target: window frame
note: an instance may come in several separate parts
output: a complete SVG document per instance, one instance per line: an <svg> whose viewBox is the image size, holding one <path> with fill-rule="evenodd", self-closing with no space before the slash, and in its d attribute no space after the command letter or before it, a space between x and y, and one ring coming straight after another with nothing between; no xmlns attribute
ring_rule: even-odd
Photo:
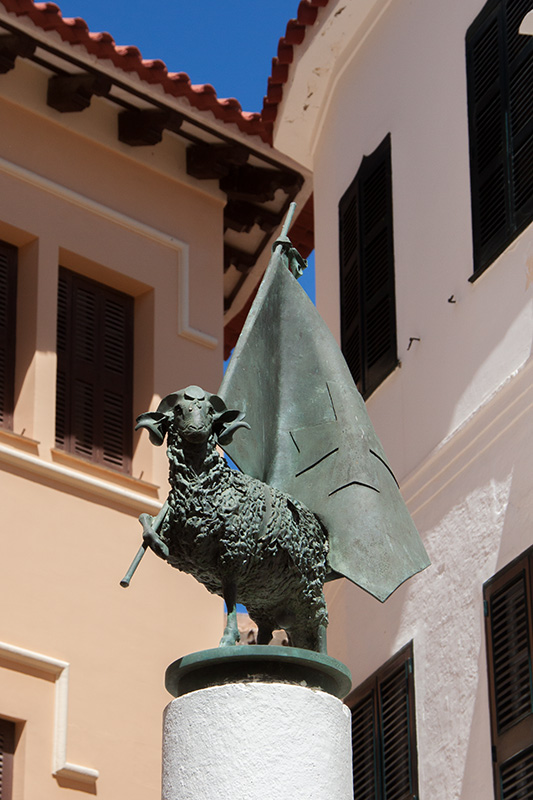
<svg viewBox="0 0 533 800"><path fill-rule="evenodd" d="M368 792L358 794L356 782L358 778L354 760L354 800L388 800L394 796L394 800L415 800L418 796L418 769L414 671L413 642L411 641L359 686L352 690L345 700L352 713L352 732L357 723L354 714L355 709L365 703L372 705L373 710L372 729L372 745L369 749L373 753L372 775ZM386 785L386 772L384 752L385 748L382 726L382 690L396 675L400 676L403 668L404 674L401 680L405 680L407 739L406 743L408 763L405 765L409 787L406 793L391 795ZM352 752L355 757L355 747L352 741ZM365 782L368 787L368 778Z"/></svg>
<svg viewBox="0 0 533 800"><path fill-rule="evenodd" d="M15 740L16 730L15 723L4 718L0 718L0 754L1 758L0 769L0 800L11 800L13 787L13 767L15 747Z"/></svg>
<svg viewBox="0 0 533 800"><path fill-rule="evenodd" d="M496 800L505 800L504 783L506 768L511 769L520 757L530 756L531 769L529 789L533 788L533 674L531 661L533 654L533 546L500 570L484 584L483 591L488 684L494 788ZM498 682L506 665L499 660L498 647L494 634L494 603L519 583L523 577L525 622L527 637L527 653L522 654L522 662L528 664L529 711L518 715L516 719L503 719L502 707L498 702ZM504 628L500 617L497 623L498 633L503 630L505 635L505 652L515 650L510 666L514 675L505 684L508 696L510 686L516 688L519 681L520 658L516 651L519 644L516 616L513 612L512 626ZM520 701L519 693L510 698L515 704ZM510 638L513 634L517 637L510 643Z"/></svg>
<svg viewBox="0 0 533 800"><path fill-rule="evenodd" d="M363 397L367 399L398 366L395 285L391 137L389 133L370 155L364 156L355 177L339 201L339 240L341 348L356 384Z"/></svg>
<svg viewBox="0 0 533 800"><path fill-rule="evenodd" d="M525 149L533 136L533 115L524 114L522 107L533 90L525 79L525 90L521 96L520 79L522 70L527 74L528 59L533 60L533 38L517 34L521 19L527 10L522 11L520 4L528 5L528 0L517 0L516 7L507 13L507 5L501 0L489 0L467 30L465 39L469 141L473 252L474 264L470 282L475 281L511 244L533 221L533 196L528 197L523 207L519 204L520 184L520 172L516 164L521 152ZM482 59L482 39L490 35L491 26L496 26L495 36L498 58L492 81L482 81L486 71L476 74L476 57ZM519 45L513 48L513 34L510 29L512 14ZM501 224L496 225L495 220L499 212ZM493 147L493 156L486 155ZM527 172L522 184L527 184ZM500 144L497 149L495 143L499 138ZM521 117L526 120L520 124Z"/></svg>
<svg viewBox="0 0 533 800"><path fill-rule="evenodd" d="M16 322L17 285L18 261L18 248L4 241L0 241L0 258L2 262L0 268L5 268L4 277L5 297L1 299L5 304L5 314L0 322L0 345L4 354L4 376L3 385L0 385L0 421L0 427L9 431L13 430L13 423L15 391Z"/></svg>
<svg viewBox="0 0 533 800"><path fill-rule="evenodd" d="M83 459L90 463L122 473L131 474L133 450L133 387L134 297L60 265L58 283L56 413L55 445L57 449ZM105 439L105 416L101 407L104 401L104 395L109 386L109 375L104 376L104 349L106 342L105 326L102 319L103 306L108 301L115 302L125 310L125 336L128 341L124 348L122 406L119 417L121 421L122 453L114 461L106 456ZM100 356L89 366L75 354L74 328L76 315L73 310L80 291L92 292L96 296L97 318L100 323L93 326L97 341L95 347ZM85 437L83 444L76 442L73 387L76 380L94 387L94 404L89 422L94 425L91 437ZM66 328L62 332L60 319ZM64 286L65 298L60 297Z"/></svg>

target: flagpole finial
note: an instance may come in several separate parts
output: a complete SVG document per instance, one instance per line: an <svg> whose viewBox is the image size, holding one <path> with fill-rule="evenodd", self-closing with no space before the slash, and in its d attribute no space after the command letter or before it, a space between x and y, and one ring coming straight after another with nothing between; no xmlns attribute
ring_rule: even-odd
<svg viewBox="0 0 533 800"><path fill-rule="evenodd" d="M287 266L295 278L299 278L307 266L307 262L300 254L297 249L293 247L291 241L288 236L288 232L297 206L296 202L291 202L286 216L280 236L275 241L272 246L273 254L280 245L283 253L287 256L288 262Z"/></svg>
<svg viewBox="0 0 533 800"><path fill-rule="evenodd" d="M291 202L282 229L280 238L288 235L288 233L297 205L295 202Z"/></svg>

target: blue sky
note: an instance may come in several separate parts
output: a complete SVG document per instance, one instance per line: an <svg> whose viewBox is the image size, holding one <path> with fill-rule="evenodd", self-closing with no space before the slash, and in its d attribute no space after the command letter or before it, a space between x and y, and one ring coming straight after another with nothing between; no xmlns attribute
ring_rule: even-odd
<svg viewBox="0 0 533 800"><path fill-rule="evenodd" d="M193 83L212 83L220 97L236 97L247 111L261 111L272 59L276 55L279 38L284 35L288 19L296 16L299 0L176 0L57 0L64 17L82 17L93 31L108 31L119 45L137 45L145 58L161 58L170 70L187 72Z"/></svg>
<svg viewBox="0 0 533 800"><path fill-rule="evenodd" d="M209 83L214 86L219 97L236 97L245 111L260 111L271 70L271 60L276 55L279 38L284 36L288 19L296 17L299 0L185 0L74 0L57 0L64 17L82 17L87 23L91 31L108 31L119 45L136 45L145 58L160 58L165 62L169 71L187 72L194 84ZM301 284L314 301L314 260L311 256L310 267L301 279Z"/></svg>

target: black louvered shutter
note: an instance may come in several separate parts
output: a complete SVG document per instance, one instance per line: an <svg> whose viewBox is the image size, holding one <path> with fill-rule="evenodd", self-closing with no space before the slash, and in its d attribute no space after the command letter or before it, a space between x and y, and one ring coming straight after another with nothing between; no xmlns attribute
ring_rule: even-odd
<svg viewBox="0 0 533 800"><path fill-rule="evenodd" d="M376 800L380 799L379 788L379 756L377 728L376 692L372 686L351 708L352 720L353 784L355 800Z"/></svg>
<svg viewBox="0 0 533 800"><path fill-rule="evenodd" d="M374 153L364 158L356 177L339 203L340 258L341 272L341 336L343 353L357 385L364 397L368 397L372 392L397 365L396 320L395 309L392 200L391 148L389 135Z"/></svg>
<svg viewBox="0 0 533 800"><path fill-rule="evenodd" d="M339 203L340 265L342 350L353 377L360 391L362 391L362 367L363 359L361 349L361 284L359 244L359 184L357 176Z"/></svg>
<svg viewBox="0 0 533 800"><path fill-rule="evenodd" d="M352 714L353 782L354 788L354 800L414 800L418 791L414 696L414 681L412 665L412 645L410 644L346 699Z"/></svg>
<svg viewBox="0 0 533 800"><path fill-rule="evenodd" d="M485 585L484 590L486 617L487 650L495 788L497 800L516 800L533 797L533 697L531 660L532 624L532 597L531 584L532 550L513 563Z"/></svg>
<svg viewBox="0 0 533 800"><path fill-rule="evenodd" d="M13 422L16 327L16 296L17 274L17 248L0 241L0 427L11 429Z"/></svg>
<svg viewBox="0 0 533 800"><path fill-rule="evenodd" d="M474 253L474 276L484 270L533 218L533 39L518 33L521 20L532 7L531 0L490 0L467 32L466 43Z"/></svg>
<svg viewBox="0 0 533 800"><path fill-rule="evenodd" d="M520 25L527 12L533 8L532 0L508 0L505 5L505 24L507 49L509 113L511 206L513 229L518 232L533 220L533 40L531 36L522 35L518 33Z"/></svg>
<svg viewBox="0 0 533 800"><path fill-rule="evenodd" d="M12 796L12 785L15 727L14 723L0 718L0 800L11 800Z"/></svg>
<svg viewBox="0 0 533 800"><path fill-rule="evenodd" d="M131 464L132 428L132 361L133 339L133 298L62 268L60 268L58 291L56 431L56 446L86 458L123 471L129 471Z"/></svg>
<svg viewBox="0 0 533 800"><path fill-rule="evenodd" d="M388 675L382 677L379 687L382 752L383 800L411 800L415 791L414 787L416 766L411 737L414 733L414 716L412 682L412 658L408 657L393 666Z"/></svg>

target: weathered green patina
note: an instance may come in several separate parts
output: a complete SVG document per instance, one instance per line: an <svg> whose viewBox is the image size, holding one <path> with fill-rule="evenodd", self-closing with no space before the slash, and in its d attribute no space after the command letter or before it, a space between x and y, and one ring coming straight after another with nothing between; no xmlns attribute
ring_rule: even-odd
<svg viewBox="0 0 533 800"><path fill-rule="evenodd" d="M166 670L165 685L170 694L176 697L207 687L230 683L267 682L284 682L321 690L340 698L346 697L351 687L351 676L347 667L339 661L324 654L290 647L251 645L243 646L219 648L186 655L171 664Z"/></svg>
<svg viewBox="0 0 533 800"><path fill-rule="evenodd" d="M327 613L322 590L324 581L345 576L383 602L406 579L428 566L429 559L400 494L399 489L338 345L295 278L305 264L286 236L288 221L273 248L273 255L217 396L193 386L164 398L157 410L140 416L136 427L147 427L153 444L161 444L167 435L171 489L168 500L156 518L141 514L144 542L122 585L126 585L147 546L174 566L191 573L210 590L226 598L228 621L220 645L233 645L238 639L235 604L242 601L258 625L258 644L268 644L273 629L285 628L293 646L326 652ZM219 443L243 472L231 471L216 451Z"/></svg>

